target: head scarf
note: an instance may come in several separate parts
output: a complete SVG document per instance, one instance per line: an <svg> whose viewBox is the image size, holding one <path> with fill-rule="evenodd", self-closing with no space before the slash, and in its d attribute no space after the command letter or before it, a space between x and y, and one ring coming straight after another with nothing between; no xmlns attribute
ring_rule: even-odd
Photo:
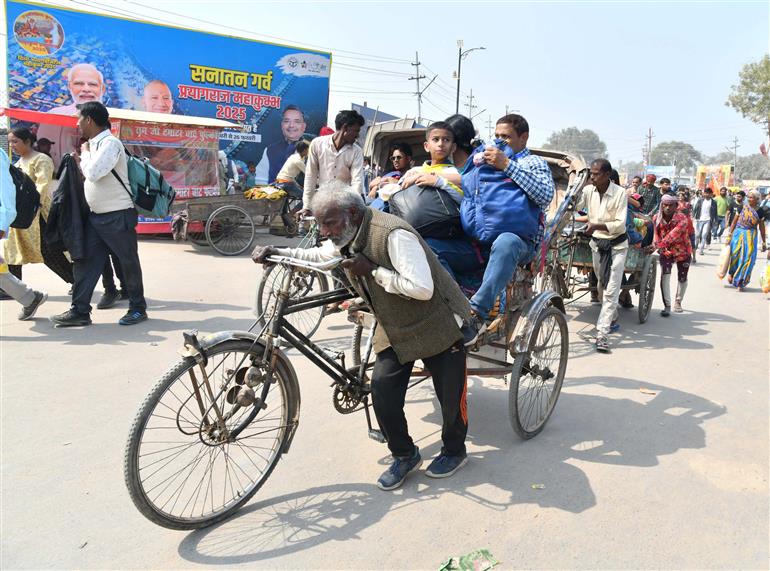
<svg viewBox="0 0 770 571"><path fill-rule="evenodd" d="M675 196L667 193L662 196L661 203L662 204L678 203L678 198Z"/></svg>
<svg viewBox="0 0 770 571"><path fill-rule="evenodd" d="M657 179L656 175L652 174L648 174L646 177L646 182L651 184L655 182Z"/></svg>

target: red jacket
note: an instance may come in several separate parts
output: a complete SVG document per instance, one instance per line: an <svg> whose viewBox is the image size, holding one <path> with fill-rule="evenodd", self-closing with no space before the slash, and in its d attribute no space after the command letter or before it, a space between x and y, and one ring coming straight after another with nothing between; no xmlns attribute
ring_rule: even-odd
<svg viewBox="0 0 770 571"><path fill-rule="evenodd" d="M666 222L660 213L654 216L654 245L661 255L672 258L676 261L683 261L690 258L692 251L688 225L689 217L677 211L672 217L670 221Z"/></svg>

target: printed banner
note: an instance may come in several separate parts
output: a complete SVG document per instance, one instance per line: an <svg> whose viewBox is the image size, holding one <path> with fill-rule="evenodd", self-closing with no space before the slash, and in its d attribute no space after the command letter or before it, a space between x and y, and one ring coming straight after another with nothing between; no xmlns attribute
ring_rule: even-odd
<svg viewBox="0 0 770 571"><path fill-rule="evenodd" d="M675 172L675 167L672 165L661 165L657 166L653 165L649 165L645 167L644 174L654 174L658 179L662 178L666 178L673 179Z"/></svg>
<svg viewBox="0 0 770 571"><path fill-rule="evenodd" d="M149 159L152 165L159 169L167 181L177 192L177 197L181 199L207 195L219 195L217 171L218 130L209 128L195 127L164 126L159 124L135 122L122 122L119 137L131 153Z"/></svg>
<svg viewBox="0 0 770 571"><path fill-rule="evenodd" d="M710 188L717 193L722 186L731 187L735 184L734 177L733 166L728 164L726 165L701 165L697 167L696 174L696 187L700 189Z"/></svg>
<svg viewBox="0 0 770 571"><path fill-rule="evenodd" d="M215 118L241 123L243 130L220 133L219 145L246 175L249 162L257 183L271 182L300 138L313 138L326 122L331 54L212 34L9 0L6 4L9 84L9 103L11 107L67 115L75 114L75 104L95 100L110 107ZM72 133L62 135L63 129L41 125L37 134L53 140L56 161L73 143Z"/></svg>

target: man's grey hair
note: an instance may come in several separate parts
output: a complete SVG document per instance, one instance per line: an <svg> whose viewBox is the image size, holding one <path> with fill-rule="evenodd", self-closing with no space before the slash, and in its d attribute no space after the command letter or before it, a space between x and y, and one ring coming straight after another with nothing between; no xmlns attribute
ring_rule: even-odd
<svg viewBox="0 0 770 571"><path fill-rule="evenodd" d="M331 208L336 208L346 212L353 210L356 214L363 213L366 208L363 198L349 185L337 180L334 180L324 184L319 187L311 202L310 209L315 214L326 211Z"/></svg>

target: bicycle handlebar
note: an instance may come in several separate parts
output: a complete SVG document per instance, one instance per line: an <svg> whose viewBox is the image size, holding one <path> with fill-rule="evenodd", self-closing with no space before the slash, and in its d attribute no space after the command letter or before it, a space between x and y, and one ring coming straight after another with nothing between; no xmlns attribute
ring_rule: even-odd
<svg viewBox="0 0 770 571"><path fill-rule="evenodd" d="M310 269L323 272L332 270L338 266L344 258L342 257L336 257L330 260L322 262L311 262L287 256L274 255L267 258L267 262L278 264L283 264L301 268Z"/></svg>

